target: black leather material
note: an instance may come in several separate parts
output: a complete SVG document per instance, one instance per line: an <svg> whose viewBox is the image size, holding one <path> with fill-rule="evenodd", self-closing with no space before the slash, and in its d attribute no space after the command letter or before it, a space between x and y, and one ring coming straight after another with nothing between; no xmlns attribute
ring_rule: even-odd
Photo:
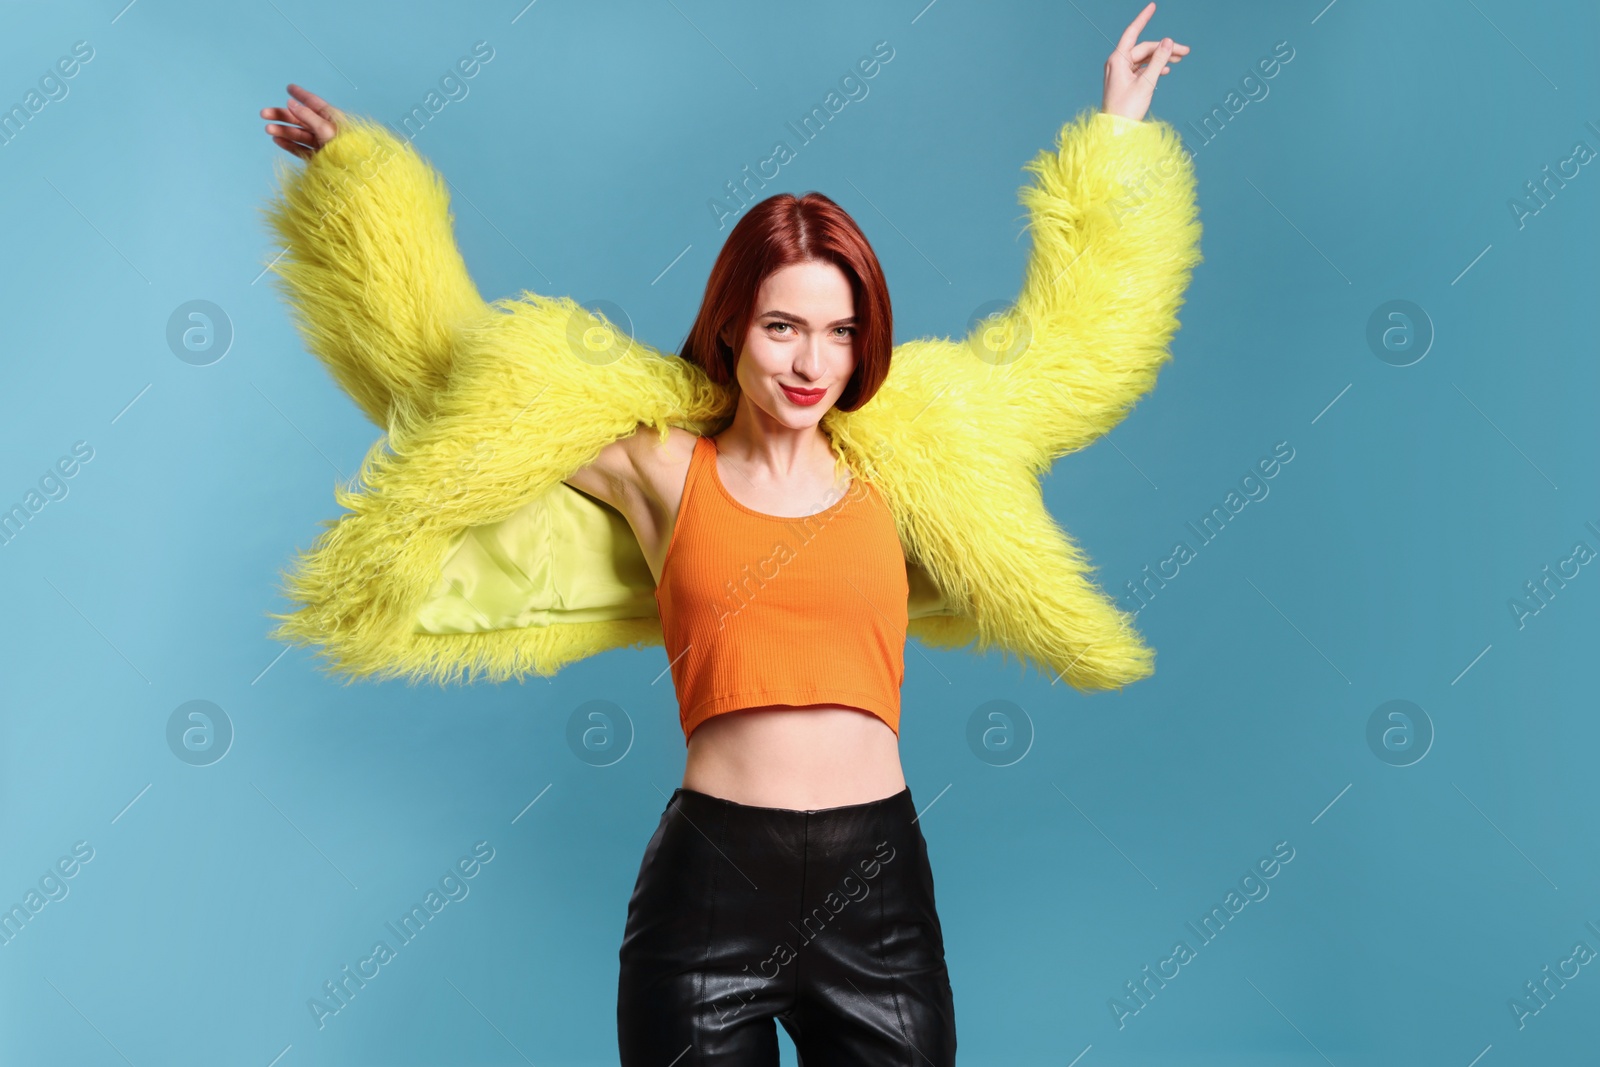
<svg viewBox="0 0 1600 1067"><path fill-rule="evenodd" d="M750 806L680 787L672 795L645 852L629 907L620 960L618 1000L619 1049L622 1067L766 1067L779 1064L775 1018L795 1042L801 1067L946 1067L955 1063L956 1037L953 1002L930 866L909 788L874 802L808 811Z"/></svg>

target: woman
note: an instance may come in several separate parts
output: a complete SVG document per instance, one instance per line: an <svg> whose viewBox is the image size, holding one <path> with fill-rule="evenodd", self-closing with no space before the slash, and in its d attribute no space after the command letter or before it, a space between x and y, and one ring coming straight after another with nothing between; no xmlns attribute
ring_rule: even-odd
<svg viewBox="0 0 1600 1067"><path fill-rule="evenodd" d="M632 897L620 957L618 1028L623 1064L778 1063L774 1017L794 1039L802 1063L954 1063L956 1041L953 1004L926 848L898 757L899 694L906 627L906 569L893 519L877 491L845 471L819 424L830 408L853 410L868 402L888 371L893 320L882 272L864 235L831 199L778 195L752 207L728 235L682 354L718 383L737 382L738 406L726 429L704 438L674 425L664 440L645 429L614 441L564 481L624 515L650 566L687 742L686 769L647 848ZM1106 64L1103 113L1142 120L1160 75L1190 50L1184 45L1136 40L1155 9L1153 2L1128 26ZM288 106L261 110L276 144L307 158L336 136L343 113L292 85ZM802 644L834 666L818 675L797 672L783 653Z"/></svg>

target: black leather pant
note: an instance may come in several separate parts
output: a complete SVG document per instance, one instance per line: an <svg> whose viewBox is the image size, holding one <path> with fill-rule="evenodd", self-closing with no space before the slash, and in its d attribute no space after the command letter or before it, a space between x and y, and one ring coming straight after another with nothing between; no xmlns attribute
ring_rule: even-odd
<svg viewBox="0 0 1600 1067"><path fill-rule="evenodd" d="M810 811L750 806L680 787L673 793L646 850L632 895L619 957L618 1027L621 1067L775 1067L779 1062L775 1017L794 1041L801 1067L946 1067L955 1063L956 1037L953 1003L927 851L909 789L877 801Z"/></svg>

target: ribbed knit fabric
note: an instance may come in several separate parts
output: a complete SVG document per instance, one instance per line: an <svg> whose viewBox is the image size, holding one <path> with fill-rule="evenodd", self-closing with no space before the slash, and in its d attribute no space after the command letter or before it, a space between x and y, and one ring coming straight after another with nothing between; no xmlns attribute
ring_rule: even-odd
<svg viewBox="0 0 1600 1067"><path fill-rule="evenodd" d="M686 744L696 725L717 714L766 706L839 705L873 713L898 733L909 590L904 554L891 512L875 488L855 476L846 492L822 512L790 519L754 511L735 500L718 475L715 439L703 436L696 442L656 596Z"/></svg>

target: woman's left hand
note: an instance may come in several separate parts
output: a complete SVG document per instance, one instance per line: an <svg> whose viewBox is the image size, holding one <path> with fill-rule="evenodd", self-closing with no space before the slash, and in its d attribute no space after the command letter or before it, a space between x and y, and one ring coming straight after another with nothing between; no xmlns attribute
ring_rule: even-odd
<svg viewBox="0 0 1600 1067"><path fill-rule="evenodd" d="M1150 2L1124 31L1114 51L1106 63L1102 111L1141 122L1148 110L1159 76L1170 72L1170 64L1175 64L1190 51L1189 46L1175 43L1169 38L1153 41L1138 42L1137 38L1153 14L1157 4Z"/></svg>

